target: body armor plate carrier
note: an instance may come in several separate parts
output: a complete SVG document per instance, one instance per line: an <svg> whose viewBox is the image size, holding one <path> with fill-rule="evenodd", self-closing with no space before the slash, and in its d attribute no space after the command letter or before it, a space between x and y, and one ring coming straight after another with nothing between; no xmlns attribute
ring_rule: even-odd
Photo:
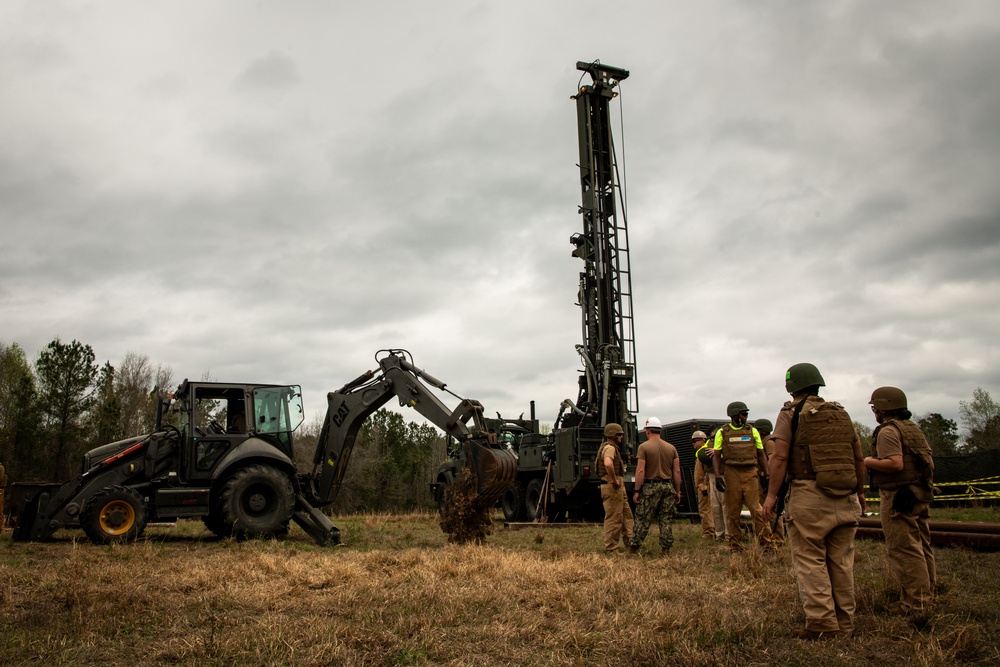
<svg viewBox="0 0 1000 667"><path fill-rule="evenodd" d="M619 452L615 446L608 442L604 442L598 449L598 451L595 462L595 468L599 477L603 479L608 473L604 461L609 454L613 461L614 471L620 478L623 474L623 467L622 458ZM605 450L608 447L612 448L610 453Z"/></svg>
<svg viewBox="0 0 1000 667"><path fill-rule="evenodd" d="M809 396L798 417L799 421L792 443L788 472L789 479L816 479L818 489L830 497L843 497L857 491L858 485L853 443L855 432L850 417L840 404L826 401L816 396ZM794 410L794 404L790 402L785 404L784 410Z"/></svg>
<svg viewBox="0 0 1000 667"><path fill-rule="evenodd" d="M889 419L879 426L873 435L873 455L877 457L878 435L881 430L887 427L894 427L900 432L903 452L903 470L893 473L872 471L872 480L879 488L890 490L914 484L930 489L933 485L932 477L933 473L932 450L921 430L913 421Z"/></svg>
<svg viewBox="0 0 1000 667"><path fill-rule="evenodd" d="M753 436L753 431L751 425L745 424L739 429L734 429L732 424L726 424L722 429L722 449L723 461L726 465L743 466L756 465L757 459L756 441Z"/></svg>

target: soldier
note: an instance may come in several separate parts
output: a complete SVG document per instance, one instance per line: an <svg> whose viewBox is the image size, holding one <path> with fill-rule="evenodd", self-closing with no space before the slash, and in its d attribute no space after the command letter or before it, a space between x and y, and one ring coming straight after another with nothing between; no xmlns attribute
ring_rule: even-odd
<svg viewBox="0 0 1000 667"><path fill-rule="evenodd" d="M890 569L902 590L898 610L908 614L927 612L933 602L936 579L936 564L930 541L929 508L933 495L933 475L934 465L931 448L920 429L912 420L904 392L894 387L880 387L873 392L870 403L878 425L872 436L872 456L864 459L864 465L871 473L873 483L878 486L880 497L880 514Z"/></svg>
<svg viewBox="0 0 1000 667"><path fill-rule="evenodd" d="M792 635L806 640L853 634L856 607L853 571L856 529L864 508L864 466L860 440L849 415L838 403L827 402L818 395L819 387L826 385L818 369L810 363L800 363L788 368L785 385L792 398L780 411L775 423L775 447L770 463L770 486L763 508L764 519L771 520L777 503L780 480L788 478L788 495L786 525L800 598L805 614L805 628L796 630Z"/></svg>
<svg viewBox="0 0 1000 667"><path fill-rule="evenodd" d="M745 403L737 401L729 404L726 411L732 422L719 428L715 436L713 465L718 490L725 492L725 517L730 551L737 552L742 551L740 521L742 508L744 504L750 512L755 536L762 544L769 545L770 532L761 515L759 477L762 471L766 475L767 462L764 458L763 445L758 431L747 423L748 409Z"/></svg>
<svg viewBox="0 0 1000 667"><path fill-rule="evenodd" d="M700 459L705 468L706 478L709 488L710 503L713 519L715 539L720 542L728 542L728 534L725 517L725 494L722 488L724 484L720 485L717 481L722 478L715 473L713 462L715 457L714 442L717 430L710 435L705 447L700 452Z"/></svg>
<svg viewBox="0 0 1000 667"><path fill-rule="evenodd" d="M713 518L711 492L715 492L714 485L714 475L711 479L706 470L711 470L711 454L715 450L707 446L707 435L701 430L692 433L692 447L695 453L694 476L694 481L697 491L698 507L704 539L715 539L715 524ZM703 463L702 458L707 460L708 464Z"/></svg>
<svg viewBox="0 0 1000 667"><path fill-rule="evenodd" d="M765 455L765 460L769 462L773 453L775 437L773 435L773 426L769 419L760 418L754 421L753 426L757 429L761 436ZM785 532L783 516L779 516L770 527L771 533L771 537L772 543L776 546L783 544ZM769 481L766 477L762 476L760 481L761 491L761 496L766 497L769 485ZM775 482L780 484L780 480Z"/></svg>
<svg viewBox="0 0 1000 667"><path fill-rule="evenodd" d="M629 553L637 554L653 519L657 519L660 533L659 538L662 556L667 556L674 542L671 523L681 498L681 485L680 462L676 447L660 438L662 424L658 418L650 417L645 424L646 441L638 447L635 480L634 500L637 504L635 530L629 543Z"/></svg>
<svg viewBox="0 0 1000 667"><path fill-rule="evenodd" d="M604 482L601 487L601 495L605 512L604 529L604 538L605 554L617 554L620 541L628 545L632 535L634 522L624 486L624 465L621 453L621 444L625 435L621 426L616 423L608 423L604 428L604 440L599 448L595 466L598 474Z"/></svg>

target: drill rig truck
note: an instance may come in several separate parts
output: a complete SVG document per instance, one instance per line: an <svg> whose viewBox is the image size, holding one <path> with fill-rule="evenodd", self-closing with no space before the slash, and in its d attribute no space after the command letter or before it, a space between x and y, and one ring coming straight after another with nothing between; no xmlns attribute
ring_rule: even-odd
<svg viewBox="0 0 1000 667"><path fill-rule="evenodd" d="M627 223L614 148L610 108L620 82L629 77L629 71L595 62L578 62L576 68L592 79L590 84L581 86L573 98L576 102L579 145L582 232L571 235L572 254L585 263L579 277L578 302L582 312L582 344L576 346L583 363L576 401L563 400L551 432L542 435L532 406L530 419L489 419L486 424L517 452L518 466L516 479L504 492L500 503L507 521L534 520L544 515L548 518L586 519L604 516L594 458L603 439L603 426L614 421L626 431L624 457L630 461L638 436L636 421L638 401ZM456 455L442 464L432 489L439 501L461 463ZM634 481L634 467L630 467L626 482Z"/></svg>
<svg viewBox="0 0 1000 667"><path fill-rule="evenodd" d="M486 427L480 402L463 398L450 410L426 385L447 392L446 385L412 363L412 357L403 350L383 350L376 354L377 367L327 395L328 408L309 473L296 472L292 436L304 418L301 392L298 386L183 381L169 402L173 424L163 424L163 402L159 402L155 432L98 447L84 454L81 474L63 485L24 485L35 492L15 511L14 540L46 540L61 528L81 527L93 543L105 544L133 540L141 536L148 522L200 517L211 531L219 536L264 537L284 535L293 520L320 545L341 544L340 531L320 509L335 502L357 435L365 419L394 397L432 422L461 445L456 454L456 466L473 470L478 502L492 506L515 478L516 460Z"/></svg>

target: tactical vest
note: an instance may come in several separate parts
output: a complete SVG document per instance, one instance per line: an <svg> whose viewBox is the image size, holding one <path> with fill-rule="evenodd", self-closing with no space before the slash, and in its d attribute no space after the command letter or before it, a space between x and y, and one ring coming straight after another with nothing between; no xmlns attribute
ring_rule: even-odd
<svg viewBox="0 0 1000 667"><path fill-rule="evenodd" d="M912 420L903 420L889 419L879 426L873 435L873 455L877 457L878 433L887 426L892 426L900 432L902 445L903 470L892 473L880 472L872 470L872 481L881 489L890 490L913 484L929 487L933 486L932 478L933 470L932 450L921 430Z"/></svg>
<svg viewBox="0 0 1000 667"><path fill-rule="evenodd" d="M723 460L726 465L741 466L756 465L757 459L756 441L753 436L752 426L745 424L739 429L734 429L732 424L727 424L721 428L722 436L721 440Z"/></svg>
<svg viewBox="0 0 1000 667"><path fill-rule="evenodd" d="M612 451L611 457L613 461L614 472L620 477L623 476L623 467L622 458L617 448L612 444L608 442L604 442L599 448L595 461L595 468L599 477L603 479L607 474L607 470L604 461L606 457L605 448L610 447Z"/></svg>
<svg viewBox="0 0 1000 667"><path fill-rule="evenodd" d="M815 479L819 490L830 497L843 497L857 491L857 477L853 443L855 432L850 416L839 403L826 401L817 396L808 396L798 415L798 422L794 432L788 466L788 478L792 480L805 479ZM787 402L781 410L785 411L795 411L795 404Z"/></svg>

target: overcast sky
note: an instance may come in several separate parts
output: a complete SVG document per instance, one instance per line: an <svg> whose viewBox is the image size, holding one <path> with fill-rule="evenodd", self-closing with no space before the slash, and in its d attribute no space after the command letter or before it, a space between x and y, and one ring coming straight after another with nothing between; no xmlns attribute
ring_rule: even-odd
<svg viewBox="0 0 1000 667"><path fill-rule="evenodd" d="M857 420L874 425L866 403L875 386L896 385L908 394L912 411L958 417L958 404L980 386L1000 398L1000 18L996 2L465 2L102 2L3 2L0 13L0 341L20 344L32 359L55 337L89 343L102 363L135 351L172 368L175 378L302 384L310 418L325 411L325 394L370 368L380 347L404 348L459 395L482 400L488 412L517 417L535 399L539 419L552 423L562 398L576 398L581 332L576 293L581 261L571 256L570 235L582 231L574 93L580 78L575 62L595 60L631 70L621 95L624 136L617 141L626 172L641 419L721 418L729 401L744 400L754 417L774 418L784 399L783 374L791 363L813 361L827 380L826 398L842 401Z"/></svg>

